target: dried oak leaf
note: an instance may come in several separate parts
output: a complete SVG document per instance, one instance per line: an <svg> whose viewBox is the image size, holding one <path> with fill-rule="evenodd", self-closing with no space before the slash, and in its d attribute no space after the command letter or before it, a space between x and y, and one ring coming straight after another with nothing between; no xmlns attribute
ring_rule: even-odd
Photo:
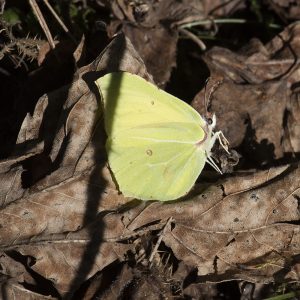
<svg viewBox="0 0 300 300"><path fill-rule="evenodd" d="M178 202L142 204L121 215L116 214L107 216L105 222L115 226L120 226L120 217L125 229L137 233L147 230L147 224L151 228L155 222L166 222L167 218L173 217L173 223L164 234L163 239L167 246L171 248L177 259L188 265L198 267L199 281L217 281L233 279L243 279L248 281L265 282L280 280L299 281L299 265L300 229L297 224L300 216L299 209L300 187L300 166L291 166L272 169L255 173L250 175L242 175L221 181L217 185L208 187L201 193ZM118 238L114 234L111 238Z"/></svg>
<svg viewBox="0 0 300 300"><path fill-rule="evenodd" d="M215 47L206 53L204 58L210 70L212 78L217 78L223 81L213 94L210 105L211 111L217 113L217 125L223 132L228 139L232 147L243 146L243 153L249 160L253 160L259 163L267 163L275 159L283 158L285 154L300 152L299 131L299 103L297 87L300 78L298 57L300 53L300 45L299 41L300 31L300 24L292 24L279 34L271 41L264 46L257 40L252 40L248 46L235 53L227 49ZM203 110L203 90L194 98L193 105L199 111Z"/></svg>

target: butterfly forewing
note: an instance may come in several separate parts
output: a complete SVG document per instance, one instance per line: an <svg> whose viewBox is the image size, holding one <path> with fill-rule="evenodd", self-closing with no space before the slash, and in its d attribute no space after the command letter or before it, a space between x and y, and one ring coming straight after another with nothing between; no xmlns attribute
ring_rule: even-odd
<svg viewBox="0 0 300 300"><path fill-rule="evenodd" d="M155 86L138 76L124 72L107 74L96 81L101 92L104 106L106 131L109 136L113 135L120 131L127 129L150 124L175 122L179 123L184 122L188 123L193 122L199 126L200 138L204 136L203 128L206 124L202 118L196 111L187 104L179 99L159 89Z"/></svg>

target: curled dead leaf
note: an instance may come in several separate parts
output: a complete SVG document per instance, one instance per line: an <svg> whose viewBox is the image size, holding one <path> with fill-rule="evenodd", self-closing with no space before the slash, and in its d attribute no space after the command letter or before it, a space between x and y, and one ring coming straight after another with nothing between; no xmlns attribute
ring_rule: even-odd
<svg viewBox="0 0 300 300"><path fill-rule="evenodd" d="M218 127L229 140L231 147L239 147L242 154L248 161L252 161L256 164L265 165L284 157L292 156L299 152L298 123L299 108L296 85L299 80L298 62L296 58L299 54L300 48L299 41L300 25L296 23L289 26L265 46L256 40L249 43L248 47L244 47L237 53L221 48L215 47L206 53L204 58L210 69L212 78L222 78L222 83L213 93L210 105L211 111L216 113ZM203 112L203 90L194 98L193 107Z"/></svg>

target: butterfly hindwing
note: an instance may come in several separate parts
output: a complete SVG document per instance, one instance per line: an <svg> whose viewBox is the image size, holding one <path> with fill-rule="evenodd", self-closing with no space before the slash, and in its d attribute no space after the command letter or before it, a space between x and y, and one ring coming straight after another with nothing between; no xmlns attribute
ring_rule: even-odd
<svg viewBox="0 0 300 300"><path fill-rule="evenodd" d="M195 147L188 144L161 142L150 142L147 140L136 140L130 144L128 140L124 144L122 138L112 141L108 139L109 157L110 166L121 190L125 196L130 196L145 200L158 199L162 201L175 199L180 197L190 190L204 166L205 162L205 154Z"/></svg>

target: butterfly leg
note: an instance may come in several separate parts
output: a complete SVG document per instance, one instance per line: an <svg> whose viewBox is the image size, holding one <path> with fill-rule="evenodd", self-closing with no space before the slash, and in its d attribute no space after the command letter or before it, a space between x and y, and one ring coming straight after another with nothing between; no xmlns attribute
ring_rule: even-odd
<svg viewBox="0 0 300 300"><path fill-rule="evenodd" d="M229 142L224 135L222 131L217 131L219 132L215 132L212 138L213 140L214 138L214 143L217 138L218 138L220 144L225 151L229 154L230 154L228 150Z"/></svg>
<svg viewBox="0 0 300 300"><path fill-rule="evenodd" d="M228 147L229 143L227 139L225 137L222 131L218 131L214 133L212 131L211 134L211 140L209 142L208 149L208 153L210 156L210 151L214 145L217 139L218 139L220 144L225 151L229 154Z"/></svg>
<svg viewBox="0 0 300 300"><path fill-rule="evenodd" d="M209 143L209 148L208 146L209 151L206 152L207 156L207 163L209 164L217 171L221 174L222 174L222 172L215 162L211 156L211 155L210 151L214 144L217 139L218 139L220 144L225 151L229 154L228 147L229 143L227 139L225 137L222 131L217 131L219 132L211 133L213 134Z"/></svg>
<svg viewBox="0 0 300 300"><path fill-rule="evenodd" d="M206 162L218 172L221 174L223 174L219 167L217 165L214 161L212 157L211 156L207 156Z"/></svg>

